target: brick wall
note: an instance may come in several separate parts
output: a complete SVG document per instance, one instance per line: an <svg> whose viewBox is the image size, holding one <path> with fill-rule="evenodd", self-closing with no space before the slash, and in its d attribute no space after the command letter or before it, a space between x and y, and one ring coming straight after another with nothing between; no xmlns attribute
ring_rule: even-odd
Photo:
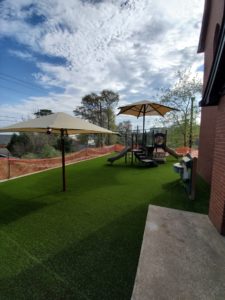
<svg viewBox="0 0 225 300"><path fill-rule="evenodd" d="M216 122L217 114L217 110L218 110L217 106L212 106L214 107L203 107L202 110L201 117L200 138L199 151L198 168L198 172L204 179L204 180L210 184L211 182L213 156L215 143Z"/></svg>
<svg viewBox="0 0 225 300"><path fill-rule="evenodd" d="M209 217L212 222L221 234L225 235L225 97L220 100L219 106L210 107L206 107L202 108L201 124L200 135L199 156L198 163L198 172L211 186L211 190L209 212Z"/></svg>
<svg viewBox="0 0 225 300"><path fill-rule="evenodd" d="M206 107L202 108L199 151L198 168L198 173L211 185L211 189L209 213L209 217L220 233L225 234L225 97L220 100L219 105L214 107ZM208 23L206 35L204 54L205 54L204 71L204 83L203 90L205 89L209 76L215 53L214 44L214 38L217 25L222 23L224 8L224 1L218 0L208 0L211 4L207 23Z"/></svg>
<svg viewBox="0 0 225 300"><path fill-rule="evenodd" d="M211 191L210 204L209 213L209 217L220 233L225 235L225 96L220 101L218 108L216 124L216 131L215 140L214 155L212 172Z"/></svg>

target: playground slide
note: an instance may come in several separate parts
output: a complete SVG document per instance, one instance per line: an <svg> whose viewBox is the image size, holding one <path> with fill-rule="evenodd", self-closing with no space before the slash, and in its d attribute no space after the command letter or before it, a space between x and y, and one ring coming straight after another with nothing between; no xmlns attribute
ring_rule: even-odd
<svg viewBox="0 0 225 300"><path fill-rule="evenodd" d="M125 156L131 149L130 147L127 147L125 148L115 156L113 157L108 158L108 162L112 163L111 164L115 161Z"/></svg>
<svg viewBox="0 0 225 300"><path fill-rule="evenodd" d="M173 156L177 159L179 159L177 158L184 156L181 154L179 154L174 150L166 146L164 146L163 149L164 151L169 153L169 154Z"/></svg>

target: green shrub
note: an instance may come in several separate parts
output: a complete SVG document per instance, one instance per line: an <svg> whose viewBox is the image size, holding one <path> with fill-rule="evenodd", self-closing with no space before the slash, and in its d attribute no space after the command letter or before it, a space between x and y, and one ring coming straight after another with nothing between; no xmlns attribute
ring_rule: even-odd
<svg viewBox="0 0 225 300"><path fill-rule="evenodd" d="M43 158L47 158L56 157L61 155L60 151L57 150L53 147L49 145L45 145L42 149L41 154L40 152L40 157Z"/></svg>
<svg viewBox="0 0 225 300"><path fill-rule="evenodd" d="M34 159L38 158L38 155L34 153L27 153L23 155L22 158L27 159Z"/></svg>

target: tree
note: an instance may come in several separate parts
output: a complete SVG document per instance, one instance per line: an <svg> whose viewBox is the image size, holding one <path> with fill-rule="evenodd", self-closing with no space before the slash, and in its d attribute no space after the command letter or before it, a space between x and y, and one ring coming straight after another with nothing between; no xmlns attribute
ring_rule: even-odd
<svg viewBox="0 0 225 300"><path fill-rule="evenodd" d="M75 108L74 113L77 116L79 116L99 126L104 127L110 130L115 130L115 117L114 108L117 104L119 100L119 95L111 90L104 90L98 95L93 93L86 95L82 98L82 105ZM97 145L102 145L103 141L103 135L98 135L97 140ZM112 139L109 137L107 141L109 145Z"/></svg>
<svg viewBox="0 0 225 300"><path fill-rule="evenodd" d="M116 93L110 90L103 90L100 95L101 100L103 104L103 112L104 112L108 130L115 130L116 126L115 125L115 115L114 110L115 106L117 106L119 99L119 95ZM108 146L110 144L115 137L111 135L107 135Z"/></svg>
<svg viewBox="0 0 225 300"><path fill-rule="evenodd" d="M100 99L100 98L97 94L93 93L86 95L82 98L82 105L75 108L74 112L75 116L79 116L89 121L94 124L101 126L102 126L102 105ZM102 135L97 135L96 145L102 145Z"/></svg>
<svg viewBox="0 0 225 300"><path fill-rule="evenodd" d="M79 116L89 121L94 124L99 125L100 125L101 121L101 109L100 100L98 95L94 93L90 93L92 94L85 95L82 99L82 105L75 108L74 112L75 116Z"/></svg>
<svg viewBox="0 0 225 300"><path fill-rule="evenodd" d="M64 149L66 153L72 152L73 148L73 139L68 136L64 136ZM53 146L58 150L62 151L61 139L58 137L56 142Z"/></svg>
<svg viewBox="0 0 225 300"><path fill-rule="evenodd" d="M120 144L124 144L126 145L131 144L132 125L130 121L131 120L127 120L127 121L120 122L117 127L117 132L119 132L120 136L118 137L118 141Z"/></svg>
<svg viewBox="0 0 225 300"><path fill-rule="evenodd" d="M24 157L22 156L29 154L27 153L32 153L36 155L38 157L43 157L42 153L45 146L55 146L57 142L58 137L56 134L52 134L48 135L49 134L39 133L27 132L25 133L13 134L9 143L8 148L13 155L15 156Z"/></svg>
<svg viewBox="0 0 225 300"><path fill-rule="evenodd" d="M53 114L52 110L44 109L40 109L40 110L34 113L34 115L38 118L42 116L50 115Z"/></svg>
<svg viewBox="0 0 225 300"><path fill-rule="evenodd" d="M15 156L21 157L23 155L28 152L29 152L31 146L29 138L25 133L22 133L18 135L14 133L12 136L10 141L7 147L10 152Z"/></svg>
<svg viewBox="0 0 225 300"><path fill-rule="evenodd" d="M161 101L162 104L170 106L179 109L179 112L175 111L168 113L165 117L166 123L172 125L176 126L179 130L183 138L183 145L186 146L188 145L188 141L191 135L192 124L193 126L196 124L196 120L199 113L199 109L197 101L197 97L201 92L202 88L202 84L200 80L195 76L191 74L190 70L183 71L185 72L179 71L177 72L177 76L178 80L174 87L166 90L162 90Z"/></svg>
<svg viewBox="0 0 225 300"><path fill-rule="evenodd" d="M167 145L172 148L176 148L181 146L182 144L183 146L183 138L181 134L181 131L179 127L175 125L173 125L168 128L167 129ZM196 124L194 124L193 127L193 133L192 131L193 139L193 146L196 147L198 146L198 142L200 129L200 125Z"/></svg>
<svg viewBox="0 0 225 300"><path fill-rule="evenodd" d="M8 146L9 151L15 156L22 157L26 156L27 157L35 156L40 158L56 156L60 153L55 150L61 150L61 140L57 134L49 134L39 133L27 132L25 133L13 134L11 138L10 142ZM65 152L73 152L73 140L69 137L65 136Z"/></svg>
<svg viewBox="0 0 225 300"><path fill-rule="evenodd" d="M100 95L100 100L103 104L103 110L106 115L107 127L107 129L110 129L111 127L112 122L115 122L115 115L113 112L113 110L118 103L119 99L119 95L116 93L110 90L103 90Z"/></svg>

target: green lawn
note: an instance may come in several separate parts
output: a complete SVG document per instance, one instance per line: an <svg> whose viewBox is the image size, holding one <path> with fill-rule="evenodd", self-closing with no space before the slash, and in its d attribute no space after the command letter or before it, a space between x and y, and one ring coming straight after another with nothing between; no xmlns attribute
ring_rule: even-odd
<svg viewBox="0 0 225 300"><path fill-rule="evenodd" d="M96 159L68 166L66 170L67 182L67 192L61 192L61 168L6 182L0 184L0 299L39 299L98 299L115 300L130 299L136 272L148 206L150 204L198 212L207 213L209 193L208 187L202 180L198 179L197 199L193 203L188 200L185 192L172 168L173 159L169 161L164 165L150 169L126 166L123 159L110 166L106 164L106 157Z"/></svg>

